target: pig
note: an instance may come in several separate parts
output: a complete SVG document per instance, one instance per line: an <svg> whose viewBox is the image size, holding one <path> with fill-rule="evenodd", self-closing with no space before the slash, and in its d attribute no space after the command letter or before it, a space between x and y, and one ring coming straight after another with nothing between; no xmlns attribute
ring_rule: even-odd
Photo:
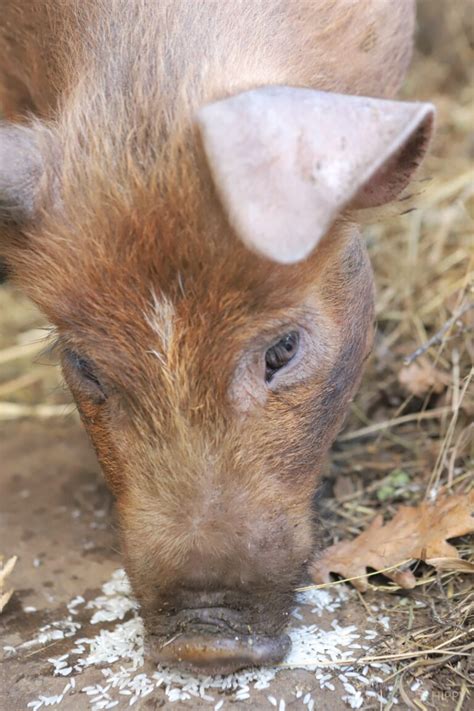
<svg viewBox="0 0 474 711"><path fill-rule="evenodd" d="M372 341L374 313L373 276L356 218L360 210L390 202L404 189L426 151L433 121L433 106L394 100L409 64L415 19L413 0L34 0L3 0L0 21L0 99L5 119L0 128L0 272L34 301L53 324L63 372L115 500L125 566L145 621L148 654L154 660L208 673L228 673L247 666L280 662L290 647L285 630L296 590L318 549L318 516L314 501L321 471L357 387Z"/></svg>

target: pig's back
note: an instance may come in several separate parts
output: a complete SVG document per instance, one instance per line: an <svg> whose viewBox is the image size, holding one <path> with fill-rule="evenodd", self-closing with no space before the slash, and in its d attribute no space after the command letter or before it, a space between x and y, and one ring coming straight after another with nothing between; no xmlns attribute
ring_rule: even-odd
<svg viewBox="0 0 474 711"><path fill-rule="evenodd" d="M130 91L130 82L141 85L144 98L149 93L169 103L185 91L193 104L263 84L290 84L365 95L392 96L401 83L410 59L414 19L414 0L242 0L161 0L37 0L28 4L21 0L3 0L0 21L0 80L6 100L18 98L45 118L54 112L61 97L66 97L84 77L102 76L101 90L109 93Z"/></svg>

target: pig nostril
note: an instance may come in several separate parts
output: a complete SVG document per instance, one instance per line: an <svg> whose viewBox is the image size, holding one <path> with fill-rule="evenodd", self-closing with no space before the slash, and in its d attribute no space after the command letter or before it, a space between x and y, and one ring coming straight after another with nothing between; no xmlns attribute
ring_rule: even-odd
<svg viewBox="0 0 474 711"><path fill-rule="evenodd" d="M236 611L228 608L216 607L204 607L202 608L193 608L180 611L176 616L176 622L180 629L184 630L188 627L195 628L210 627L212 632L218 629L227 629L228 632L243 632L241 615ZM248 631L245 627L243 631Z"/></svg>
<svg viewBox="0 0 474 711"><path fill-rule="evenodd" d="M171 665L176 665L194 671L215 674L227 674L249 666L271 665L279 662L283 659L290 647L290 641L287 635L282 635L274 637L239 635L232 637L223 637L216 634L200 634L194 635L178 634L167 642L152 649L156 653L157 661Z"/></svg>

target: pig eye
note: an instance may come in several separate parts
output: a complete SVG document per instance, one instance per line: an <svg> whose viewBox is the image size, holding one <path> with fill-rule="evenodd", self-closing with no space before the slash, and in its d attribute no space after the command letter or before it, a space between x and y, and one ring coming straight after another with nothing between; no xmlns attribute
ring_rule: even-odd
<svg viewBox="0 0 474 711"><path fill-rule="evenodd" d="M294 357L297 352L300 338L298 332L293 331L286 334L276 343L265 352L265 380L268 384L272 379L275 373L287 365Z"/></svg>
<svg viewBox="0 0 474 711"><path fill-rule="evenodd" d="M74 375L80 379L82 385L89 389L91 395L97 402L101 402L105 400L107 396L104 388L97 374L94 364L89 360L72 351L65 352L65 363L68 368L73 371Z"/></svg>

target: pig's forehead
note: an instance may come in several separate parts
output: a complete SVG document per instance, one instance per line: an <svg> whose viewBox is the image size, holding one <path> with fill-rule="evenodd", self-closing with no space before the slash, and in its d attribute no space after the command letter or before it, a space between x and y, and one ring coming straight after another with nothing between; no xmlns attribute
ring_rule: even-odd
<svg viewBox="0 0 474 711"><path fill-rule="evenodd" d="M138 334L149 339L151 333L166 329L166 324L171 322L177 331L207 334L234 334L242 328L264 327L266 323L278 323L287 313L304 307L308 293L318 289L313 278L308 278L307 269L275 265L250 255L222 255L211 262L190 264L183 260L165 260L147 264L143 269L134 268L133 264L123 265L118 269L83 272L74 285L59 297L57 302L58 316L53 312L52 319L67 331L81 330L84 334L102 334L102 339L135 340Z"/></svg>
<svg viewBox="0 0 474 711"><path fill-rule="evenodd" d="M182 219L166 219L158 214L146 224L137 216L112 222L110 218L91 227L75 223L73 238L67 228L58 232L56 224L39 246L34 266L38 277L35 281L33 298L42 306L60 333L93 351L122 350L133 358L152 345L158 329L166 328L166 323L172 322L176 334L189 338L214 340L217 335L239 342L246 336L245 330L264 328L267 322L278 323L288 311L304 306L308 292L316 296L325 294L327 277L352 241L344 228L328 236L310 259L294 265L280 265L250 252L235 236L222 219L213 212L198 224L192 222L192 216L177 210Z"/></svg>
<svg viewBox="0 0 474 711"><path fill-rule="evenodd" d="M227 230L208 232L203 230L193 235L177 229L166 232L158 225L152 236L123 233L99 240L79 239L73 243L64 240L51 252L49 261L39 271L44 274L45 293L50 296L51 319L56 322L64 315L65 321L95 323L99 326L112 322L124 325L128 322L136 323L160 302L170 303L182 319L203 316L228 318L259 315L294 306L302 302L308 289L323 290L327 264L337 258L337 237L310 260L294 265L281 265L252 253Z"/></svg>

